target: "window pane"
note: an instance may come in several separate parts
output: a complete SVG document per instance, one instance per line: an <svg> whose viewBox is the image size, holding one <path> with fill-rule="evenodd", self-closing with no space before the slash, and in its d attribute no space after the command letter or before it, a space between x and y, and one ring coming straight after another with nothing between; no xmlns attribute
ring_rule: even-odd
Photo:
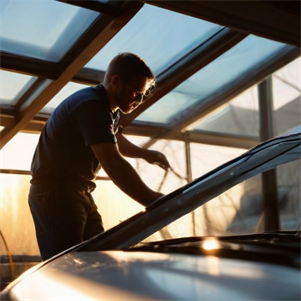
<svg viewBox="0 0 301 301"><path fill-rule="evenodd" d="M36 79L36 77L33 77L21 74L6 71L0 70L0 103L3 104L9 104L14 105L23 94L31 85Z"/></svg>
<svg viewBox="0 0 301 301"><path fill-rule="evenodd" d="M99 70L106 70L109 63L114 56L122 52L132 52L138 54L143 58L153 71L157 75L172 64L190 50L203 42L212 35L222 28L221 26L174 12L148 5L145 5L130 22L85 66L87 67Z"/></svg>
<svg viewBox="0 0 301 301"><path fill-rule="evenodd" d="M0 224L1 232L7 244L9 251L12 255L32 255L39 256L40 254L37 243L36 238L34 224L31 215L27 200L28 196L30 176L26 175L0 174L1 190L1 213ZM0 255L7 255L7 250L4 245L2 239L1 241ZM19 269L17 266L15 273L19 274Z"/></svg>
<svg viewBox="0 0 301 301"><path fill-rule="evenodd" d="M246 149L233 148L229 147L218 146L208 145L197 143L190 143L191 153L191 158L192 178L195 179L203 175L226 162L231 160L235 158L244 153Z"/></svg>
<svg viewBox="0 0 301 301"><path fill-rule="evenodd" d="M39 139L39 135L37 134L18 133L15 137L8 142L0 152L0 169L12 169L29 171L31 163L35 148Z"/></svg>
<svg viewBox="0 0 301 301"><path fill-rule="evenodd" d="M21 0L23 1L13 0L1 0L0 5L0 19L1 23L0 36L0 46L2 51L13 53L56 62L60 60L73 45L74 43L91 24L99 14L95 12L74 6L51 0L43 1Z"/></svg>
<svg viewBox="0 0 301 301"><path fill-rule="evenodd" d="M299 58L294 61L278 71L272 75L273 83L273 96L274 110L273 114L274 122L274 127L275 135L280 135L288 131L292 131L295 129L300 132L301 118L301 58Z"/></svg>
<svg viewBox="0 0 301 301"><path fill-rule="evenodd" d="M49 103L43 108L42 112L49 113L50 113L66 98L79 90L88 87L85 85L79 84L71 82L69 82L59 93L55 95Z"/></svg>
<svg viewBox="0 0 301 301"><path fill-rule="evenodd" d="M243 76L252 68L256 66L261 67L268 58L282 49L286 45L254 36L248 36L248 37L185 81L139 116L136 120L147 122L155 122L168 124L172 122L174 118L181 119L184 113L191 110L192 106L205 100L218 92L220 96L222 89L233 83L236 80Z"/></svg>
<svg viewBox="0 0 301 301"><path fill-rule="evenodd" d="M280 230L288 230L301 229L301 204L300 200L301 192L301 164L300 160L297 160L284 165L278 166L276 170L277 174L279 206L280 218Z"/></svg>
<svg viewBox="0 0 301 301"><path fill-rule="evenodd" d="M231 134L243 136L259 137L259 121L258 100L257 85L245 91L236 97L226 104L200 120L200 123L196 124L192 130L200 130L210 132L222 133Z"/></svg>

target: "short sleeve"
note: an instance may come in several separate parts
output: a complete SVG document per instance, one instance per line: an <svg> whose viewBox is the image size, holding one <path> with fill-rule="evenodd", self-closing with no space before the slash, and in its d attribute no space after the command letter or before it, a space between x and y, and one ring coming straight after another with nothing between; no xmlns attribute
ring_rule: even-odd
<svg viewBox="0 0 301 301"><path fill-rule="evenodd" d="M116 144L117 142L114 132L114 120L112 112L108 110L107 106L99 101L95 100L88 100L80 105L72 112L71 116L75 126L80 133L84 141L86 146L93 144L102 143L112 143Z"/></svg>

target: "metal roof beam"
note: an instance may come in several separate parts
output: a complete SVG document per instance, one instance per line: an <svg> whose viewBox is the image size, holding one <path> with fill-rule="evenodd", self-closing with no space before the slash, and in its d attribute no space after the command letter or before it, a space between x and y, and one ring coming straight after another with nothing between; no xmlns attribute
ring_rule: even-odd
<svg viewBox="0 0 301 301"><path fill-rule="evenodd" d="M240 148L249 149L259 143L260 141L259 137L251 137L229 134L224 133L208 132L199 130L195 131L184 132L180 131L174 132L173 136L166 137L167 140L171 140L184 141L187 139L187 135L189 135L189 142L193 143L197 143L213 145ZM151 141L155 142L157 141L156 137L161 134L163 138L161 139L165 139L164 135L164 131L162 127L140 125L131 125L125 128L123 133L127 135L145 136L149 136Z"/></svg>
<svg viewBox="0 0 301 301"><path fill-rule="evenodd" d="M104 14L110 15L117 16L121 15L122 12L121 5L127 2L128 1L119 1L113 0L115 1L109 1L108 3L104 3L97 1L76 0L56 0L56 1L68 4L95 11Z"/></svg>
<svg viewBox="0 0 301 301"><path fill-rule="evenodd" d="M45 78L55 80L60 76L61 72L57 67L58 63L35 59L5 52L0 50L0 69L11 72L15 72L41 78ZM82 68L72 79L72 81L84 84L92 85L100 83L104 78L105 71L90 69L92 68Z"/></svg>
<svg viewBox="0 0 301 301"><path fill-rule="evenodd" d="M88 68L82 68L72 79L72 81L83 84L92 85L96 85L103 81L104 79L105 71L101 71Z"/></svg>
<svg viewBox="0 0 301 301"><path fill-rule="evenodd" d="M23 74L35 76L43 78L53 79L54 80L58 78L59 74L58 70L56 68L57 63L42 60L9 53L4 51L0 51L0 68L7 71L17 72Z"/></svg>

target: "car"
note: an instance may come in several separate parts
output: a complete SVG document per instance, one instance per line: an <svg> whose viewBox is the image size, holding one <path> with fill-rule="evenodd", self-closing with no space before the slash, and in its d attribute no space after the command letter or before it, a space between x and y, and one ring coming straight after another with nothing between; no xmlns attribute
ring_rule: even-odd
<svg viewBox="0 0 301 301"><path fill-rule="evenodd" d="M167 195L116 226L33 267L7 286L0 294L1 300L301 300L300 287L301 243L300 226L300 175L301 133L280 136L263 142L236 158L224 164ZM252 180L261 175L281 167L279 180L281 185L278 201L273 200L273 207L278 207L281 214L281 227L254 231L254 225L262 225L262 218L258 212L258 191L242 195L239 206L234 214L220 227L220 215L216 206L207 208L207 222L215 225L215 235L174 236L172 225L191 213L208 205L225 192L248 179L257 185L257 181ZM238 226L239 215L249 213L248 224L245 229ZM161 233L168 233L167 237L154 241L150 237L159 237L154 234ZM294 176L288 175L288 170L293 170ZM223 211L223 215L228 216L230 212ZM274 185L270 183L267 190Z"/></svg>

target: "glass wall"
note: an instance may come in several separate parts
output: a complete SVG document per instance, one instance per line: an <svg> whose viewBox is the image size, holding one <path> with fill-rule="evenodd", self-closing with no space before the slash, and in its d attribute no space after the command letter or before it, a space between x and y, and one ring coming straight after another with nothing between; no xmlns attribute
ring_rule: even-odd
<svg viewBox="0 0 301 301"><path fill-rule="evenodd" d="M3 241L1 241L0 255L7 255L8 251L14 255L40 255L35 237L35 231L29 208L27 199L29 187L30 175L14 174L5 174L3 170L17 170L24 173L29 171L32 158L39 136L40 135L34 134L18 133L0 152L0 165L2 172L0 175L0 181L1 185L0 192L0 229L8 248L7 250Z"/></svg>
<svg viewBox="0 0 301 301"><path fill-rule="evenodd" d="M301 166L300 161L295 161L288 164L277 167L276 171L277 175L278 193L278 200L280 216L280 228L283 230L301 229L301 204L300 200L301 192Z"/></svg>
<svg viewBox="0 0 301 301"><path fill-rule="evenodd" d="M300 124L301 126L301 58L299 58L289 64L272 75L273 85L273 95L274 109L273 113L274 129L274 135L280 135L287 132L297 131L301 131Z"/></svg>
<svg viewBox="0 0 301 301"><path fill-rule="evenodd" d="M257 84L249 89L240 94L224 105L215 110L200 120L193 128L193 130L199 130L214 133L221 133L241 136L254 137L259 137L259 116L258 101Z"/></svg>
<svg viewBox="0 0 301 301"><path fill-rule="evenodd" d="M34 225L29 208L27 199L29 187L30 175L0 174L1 187L0 202L1 209L0 214L0 229L2 234L0 246L0 255L8 255L8 252L13 255L39 255L39 250L36 242ZM6 248L2 237L4 237L8 250Z"/></svg>

